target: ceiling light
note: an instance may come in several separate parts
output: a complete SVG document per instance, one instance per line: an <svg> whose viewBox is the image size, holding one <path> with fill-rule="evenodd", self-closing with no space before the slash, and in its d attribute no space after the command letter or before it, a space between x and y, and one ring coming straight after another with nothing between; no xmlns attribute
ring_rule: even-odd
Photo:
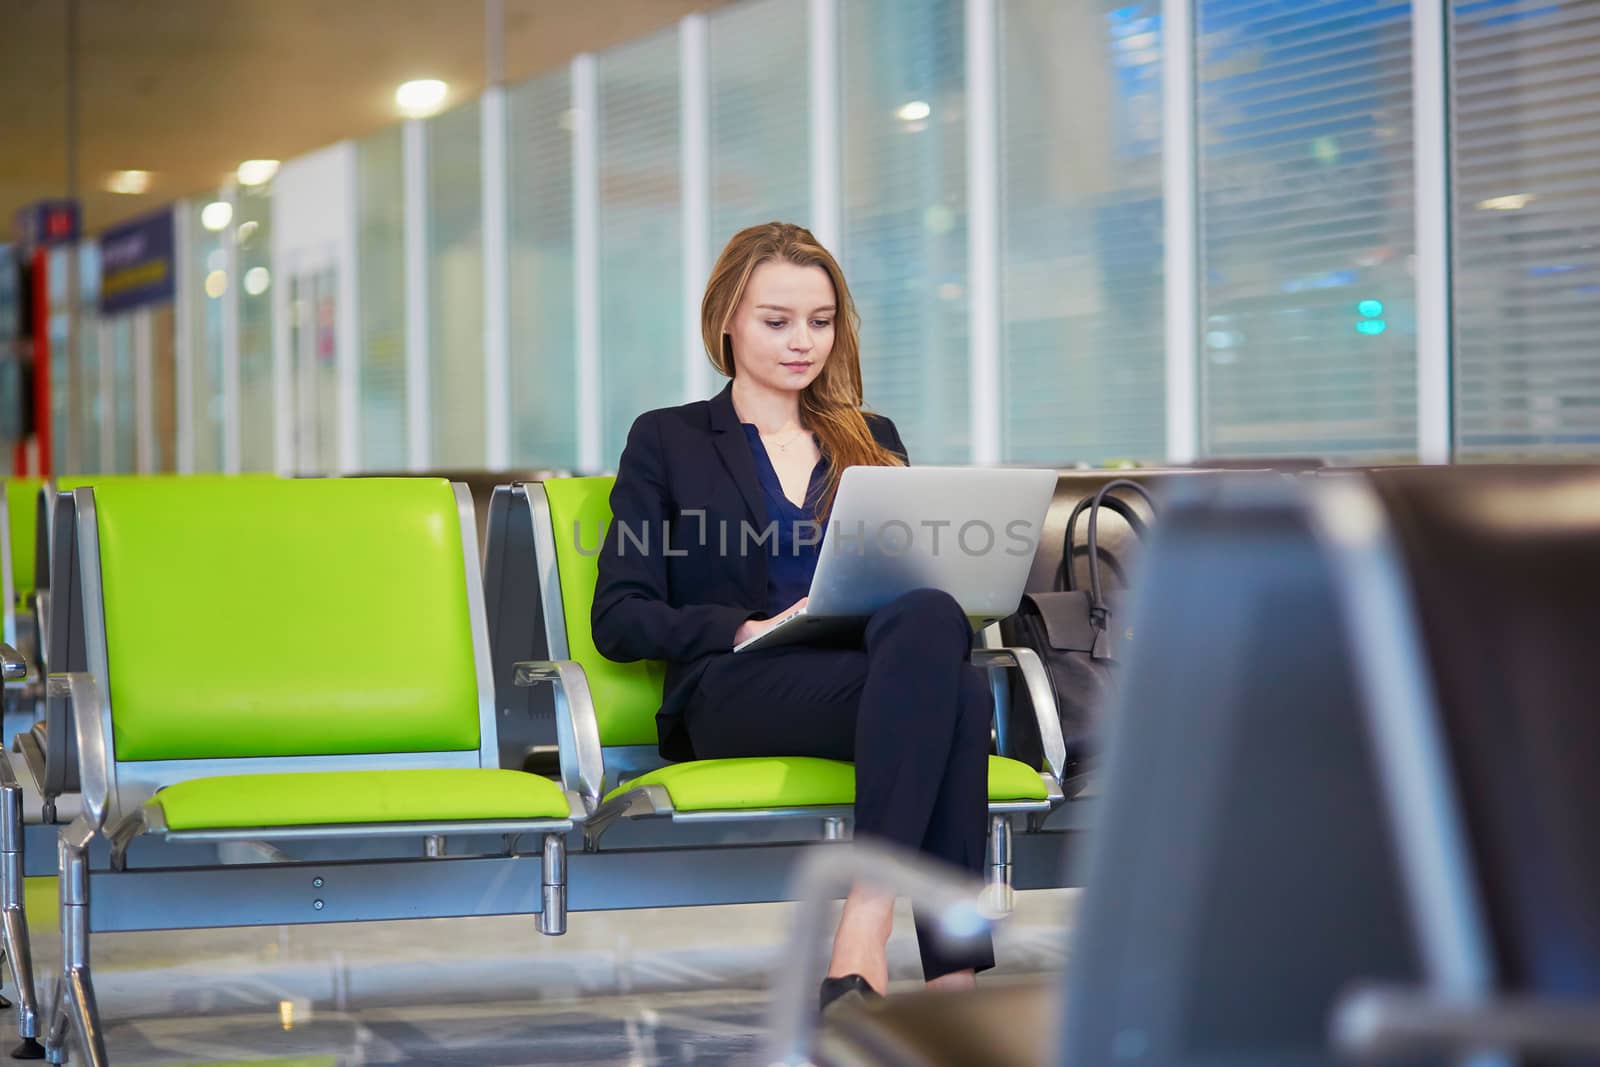
<svg viewBox="0 0 1600 1067"><path fill-rule="evenodd" d="M260 159L243 161L237 168L237 177L240 184L246 186L257 186L265 184L273 178L279 169L280 164L278 160Z"/></svg>
<svg viewBox="0 0 1600 1067"><path fill-rule="evenodd" d="M425 118L437 113L443 105L448 93L448 87L445 82L433 79L411 80L399 86L395 94L395 102L400 112L408 118Z"/></svg>
<svg viewBox="0 0 1600 1067"><path fill-rule="evenodd" d="M1513 194L1486 199L1478 202L1476 206L1483 210L1512 211L1521 209L1537 198L1534 194Z"/></svg>
<svg viewBox="0 0 1600 1067"><path fill-rule="evenodd" d="M903 105L896 110L896 117L905 122L917 122L927 119L931 113L931 107L926 101L914 100Z"/></svg>
<svg viewBox="0 0 1600 1067"><path fill-rule="evenodd" d="M145 170L122 170L111 172L107 177L104 184L106 190L113 193L125 195L142 195L148 191L151 177L150 172Z"/></svg>
<svg viewBox="0 0 1600 1067"><path fill-rule="evenodd" d="M225 201L214 201L206 205L201 211L201 221L204 228L212 232L219 232L226 228L232 219L233 211L232 205Z"/></svg>

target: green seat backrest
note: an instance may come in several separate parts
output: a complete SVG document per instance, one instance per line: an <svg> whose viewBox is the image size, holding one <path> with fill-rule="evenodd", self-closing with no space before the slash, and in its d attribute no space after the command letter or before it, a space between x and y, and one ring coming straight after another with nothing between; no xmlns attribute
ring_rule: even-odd
<svg viewBox="0 0 1600 1067"><path fill-rule="evenodd" d="M244 480L277 479L273 472L247 472L238 474L206 473L186 474L164 473L142 474L79 474L58 476L54 481L57 492L65 492L78 488L130 482L145 483L165 481L180 481L191 484L216 481L229 482Z"/></svg>
<svg viewBox="0 0 1600 1067"><path fill-rule="evenodd" d="M594 643L591 626L591 611L598 575L598 549L612 518L609 497L614 481L611 476L545 480L542 484L550 507L569 658L582 665L593 697L601 742L605 746L658 744L654 717L662 698L665 663L660 661L614 662L600 655Z"/></svg>
<svg viewBox="0 0 1600 1067"><path fill-rule="evenodd" d="M151 478L107 480L94 486L116 756L122 761L479 750L479 701L459 513L451 484L439 479L304 480Z"/></svg>
<svg viewBox="0 0 1600 1067"><path fill-rule="evenodd" d="M35 589L36 543L36 514L38 494L44 483L42 478L7 478L5 488L14 595L20 600Z"/></svg>
<svg viewBox="0 0 1600 1067"><path fill-rule="evenodd" d="M158 473L145 474L117 473L74 474L60 475L51 479L52 495L72 491L80 488L134 482L145 484L154 482L183 480L191 485L209 481L230 481L242 478L277 477L272 472L253 472L231 475L211 472L192 474ZM29 508L34 525L30 528L37 532L39 499L36 491L33 502ZM36 536L30 533L30 543L34 543L37 556ZM20 596L22 587L18 586ZM54 506L48 502L46 506Z"/></svg>

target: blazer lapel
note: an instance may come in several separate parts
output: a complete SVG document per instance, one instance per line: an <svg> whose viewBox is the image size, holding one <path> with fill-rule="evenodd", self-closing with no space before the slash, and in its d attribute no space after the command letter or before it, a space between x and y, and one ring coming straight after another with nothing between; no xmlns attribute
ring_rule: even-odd
<svg viewBox="0 0 1600 1067"><path fill-rule="evenodd" d="M748 442L732 406L731 383L709 401L711 427L717 452L730 473L744 500L758 530L766 528L769 518Z"/></svg>

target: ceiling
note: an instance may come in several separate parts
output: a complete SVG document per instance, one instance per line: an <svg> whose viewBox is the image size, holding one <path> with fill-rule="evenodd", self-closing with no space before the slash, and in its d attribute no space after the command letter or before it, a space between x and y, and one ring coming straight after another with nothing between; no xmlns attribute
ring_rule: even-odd
<svg viewBox="0 0 1600 1067"><path fill-rule="evenodd" d="M79 87L78 186L88 233L182 197L215 189L245 158L287 159L347 137L360 136L398 121L392 98L397 84L415 78L439 78L450 84L452 104L479 94L487 80L484 0L78 0L77 80ZM67 0L0 0L0 240L5 239L14 209L31 201L67 193ZM501 0L504 77L513 83L561 66L579 52L599 50L669 26L687 13L719 7L728 0ZM115 195L101 188L110 171L140 168L154 172L147 195Z"/></svg>

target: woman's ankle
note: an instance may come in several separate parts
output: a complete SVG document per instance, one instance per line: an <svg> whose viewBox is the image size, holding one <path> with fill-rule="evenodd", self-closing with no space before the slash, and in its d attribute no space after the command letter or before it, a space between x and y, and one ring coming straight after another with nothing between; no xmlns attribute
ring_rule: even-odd
<svg viewBox="0 0 1600 1067"><path fill-rule="evenodd" d="M974 989L976 985L976 978L975 971L968 969L943 974L927 981L927 986L931 989L943 991L962 991Z"/></svg>

